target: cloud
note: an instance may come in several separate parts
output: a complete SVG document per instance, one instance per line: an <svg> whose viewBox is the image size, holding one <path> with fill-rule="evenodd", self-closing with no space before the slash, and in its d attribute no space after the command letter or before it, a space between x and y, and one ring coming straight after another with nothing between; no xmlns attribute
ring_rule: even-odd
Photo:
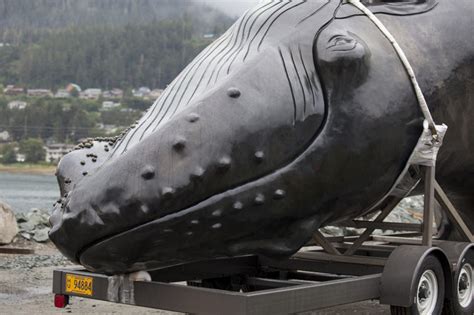
<svg viewBox="0 0 474 315"><path fill-rule="evenodd" d="M246 10L258 4L262 0L195 0L199 2L203 2L218 8L225 12L227 14L231 16L238 16L242 14Z"/></svg>

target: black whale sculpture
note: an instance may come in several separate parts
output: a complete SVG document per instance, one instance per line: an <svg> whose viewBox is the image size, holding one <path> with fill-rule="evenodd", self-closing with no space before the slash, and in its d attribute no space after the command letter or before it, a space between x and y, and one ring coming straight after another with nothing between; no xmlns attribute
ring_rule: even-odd
<svg viewBox="0 0 474 315"><path fill-rule="evenodd" d="M137 124L115 142L92 141L66 156L60 163L57 174L63 196L53 212L50 238L67 257L94 271L121 273L153 269L196 260L252 253L274 257L285 257L297 251L319 227L357 217L379 201L391 188L404 168L423 131L423 116L405 68L388 40L371 21L351 4L334 0L284 0L267 2L245 13L230 30L201 53L177 78ZM435 119L450 127L439 157L437 173L439 181L450 194L470 225L474 227L474 214L469 207L473 204L474 139L470 131L474 114L474 83L473 0L364 1L397 39L411 62Z"/></svg>

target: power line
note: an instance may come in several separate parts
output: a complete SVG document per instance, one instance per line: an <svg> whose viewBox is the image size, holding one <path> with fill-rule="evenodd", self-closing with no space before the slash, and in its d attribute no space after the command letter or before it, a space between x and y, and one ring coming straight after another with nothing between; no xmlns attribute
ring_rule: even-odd
<svg viewBox="0 0 474 315"><path fill-rule="evenodd" d="M80 130L89 130L97 128L98 127L58 127L38 126L29 126L25 129L30 130ZM26 126L16 126L0 125L0 128L7 129L24 130ZM116 126L116 128L127 128L124 126Z"/></svg>

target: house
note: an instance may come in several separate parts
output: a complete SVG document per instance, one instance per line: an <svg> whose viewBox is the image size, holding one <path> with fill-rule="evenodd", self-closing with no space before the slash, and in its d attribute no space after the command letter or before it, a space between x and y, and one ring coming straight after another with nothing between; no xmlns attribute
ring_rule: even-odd
<svg viewBox="0 0 474 315"><path fill-rule="evenodd" d="M143 98L149 95L151 91L148 87L141 87L137 90L133 89L132 92L133 96L139 98Z"/></svg>
<svg viewBox="0 0 474 315"><path fill-rule="evenodd" d="M105 101L102 103L102 107L101 110L106 111L112 110L112 109L120 107L121 105L122 104L111 101Z"/></svg>
<svg viewBox="0 0 474 315"><path fill-rule="evenodd" d="M66 89L59 89L54 96L56 98L70 98L71 96L70 92Z"/></svg>
<svg viewBox="0 0 474 315"><path fill-rule="evenodd" d="M87 89L80 93L80 98L83 99L94 100L98 100L102 95L102 89L92 88L91 89Z"/></svg>
<svg viewBox="0 0 474 315"><path fill-rule="evenodd" d="M137 109L127 108L124 108L120 109L120 112L125 113L133 113L138 111Z"/></svg>
<svg viewBox="0 0 474 315"><path fill-rule="evenodd" d="M115 88L115 89L104 91L102 95L104 99L122 99L123 97L123 90Z"/></svg>
<svg viewBox="0 0 474 315"><path fill-rule="evenodd" d="M161 89L153 89L149 94L147 98L151 100L155 100L159 98L163 92L163 90Z"/></svg>
<svg viewBox="0 0 474 315"><path fill-rule="evenodd" d="M28 103L27 102L15 100L8 103L8 105L7 105L10 110L15 109L21 110L25 109L28 105Z"/></svg>
<svg viewBox="0 0 474 315"><path fill-rule="evenodd" d="M97 128L102 130L108 135L117 134L121 129L115 125L105 125L101 123L99 124L97 124Z"/></svg>
<svg viewBox="0 0 474 315"><path fill-rule="evenodd" d="M10 135L8 131L3 131L1 132L0 133L0 142L8 142L10 139Z"/></svg>
<svg viewBox="0 0 474 315"><path fill-rule="evenodd" d="M17 153L16 154L16 162L20 163L24 163L26 160L26 156L25 154Z"/></svg>
<svg viewBox="0 0 474 315"><path fill-rule="evenodd" d="M62 144L52 144L45 146L46 155L46 159L45 157L46 162L55 163L59 162L60 159L68 153L72 151L74 149L74 145Z"/></svg>
<svg viewBox="0 0 474 315"><path fill-rule="evenodd" d="M53 97L53 94L51 90L47 89L28 89L27 92L27 96L30 97Z"/></svg>
<svg viewBox="0 0 474 315"><path fill-rule="evenodd" d="M19 87L15 87L14 85L7 85L7 86L4 90L4 94L10 96L15 96L19 95L24 94L24 89Z"/></svg>

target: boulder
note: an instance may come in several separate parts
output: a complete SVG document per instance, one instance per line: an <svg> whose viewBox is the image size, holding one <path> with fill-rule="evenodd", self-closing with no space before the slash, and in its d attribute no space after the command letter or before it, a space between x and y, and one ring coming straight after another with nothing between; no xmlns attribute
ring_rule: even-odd
<svg viewBox="0 0 474 315"><path fill-rule="evenodd" d="M10 244L18 232L18 228L15 216L13 212L9 206L1 202L0 203L0 245Z"/></svg>

